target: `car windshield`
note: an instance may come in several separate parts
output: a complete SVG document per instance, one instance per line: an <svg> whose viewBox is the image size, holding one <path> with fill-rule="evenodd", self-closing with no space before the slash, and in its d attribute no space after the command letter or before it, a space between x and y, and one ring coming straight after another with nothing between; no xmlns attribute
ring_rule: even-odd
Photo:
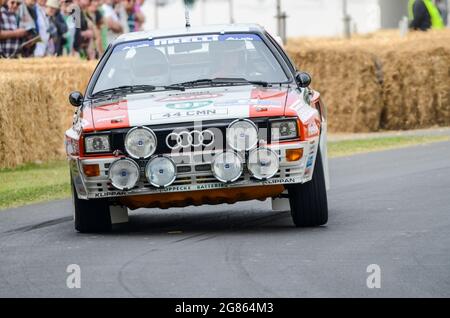
<svg viewBox="0 0 450 318"><path fill-rule="evenodd" d="M208 84L208 79L220 78L223 85L225 79L241 79L240 84L246 81L255 82L280 83L288 81L286 74L275 57L262 39L256 34L210 34L202 35L161 38L120 44L116 46L104 66L91 94L106 90L128 86L145 85L155 86L155 89L170 89L170 85L181 84L185 86L188 81L191 85L195 85L194 81L203 80L197 83Z"/></svg>

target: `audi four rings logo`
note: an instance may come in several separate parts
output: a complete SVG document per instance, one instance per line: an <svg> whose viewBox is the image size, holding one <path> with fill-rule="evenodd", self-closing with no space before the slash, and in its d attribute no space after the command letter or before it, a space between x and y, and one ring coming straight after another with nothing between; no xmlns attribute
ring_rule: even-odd
<svg viewBox="0 0 450 318"><path fill-rule="evenodd" d="M213 131L207 129L202 131L196 130L191 131L173 132L169 134L166 138L166 144L170 149L187 148L194 146L195 147L203 146L207 147L213 144L215 139Z"/></svg>

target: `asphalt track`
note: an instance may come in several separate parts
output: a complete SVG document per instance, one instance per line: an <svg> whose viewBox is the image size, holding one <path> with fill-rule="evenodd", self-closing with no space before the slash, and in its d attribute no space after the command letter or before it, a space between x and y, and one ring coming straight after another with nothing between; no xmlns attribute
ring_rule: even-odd
<svg viewBox="0 0 450 318"><path fill-rule="evenodd" d="M78 234L73 229L70 200L65 200L0 211L0 297L362 297L450 297L450 141L422 146L334 159L330 161L332 188L329 193L330 218L327 226L313 229L298 229L293 227L289 213L271 211L267 202L248 202L238 204L167 210L139 210L131 214L129 225L108 234ZM70 289L66 286L67 268L71 264L78 264L81 270L81 288ZM366 267L376 263L381 269L381 288L368 289Z"/></svg>

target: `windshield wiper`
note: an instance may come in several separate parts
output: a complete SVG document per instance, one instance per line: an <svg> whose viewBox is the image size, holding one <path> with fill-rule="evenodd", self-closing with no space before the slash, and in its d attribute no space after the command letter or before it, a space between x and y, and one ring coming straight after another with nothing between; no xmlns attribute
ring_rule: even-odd
<svg viewBox="0 0 450 318"><path fill-rule="evenodd" d="M174 85L161 86L163 89L168 90L176 90L185 91L185 87L181 85L177 84L172 84Z"/></svg>
<svg viewBox="0 0 450 318"><path fill-rule="evenodd" d="M248 80L244 78L216 78L215 80L216 82L235 83L245 83L267 87L271 84L265 81L260 81Z"/></svg>
<svg viewBox="0 0 450 318"><path fill-rule="evenodd" d="M176 84L178 86L186 86L207 85L218 85L249 84L258 85L266 87L269 86L269 83L264 81L251 81L244 78L216 78L210 79L204 78L206 79L199 79L197 80L184 82Z"/></svg>
<svg viewBox="0 0 450 318"><path fill-rule="evenodd" d="M148 85L126 85L113 88L112 88L99 91L92 95L94 97L104 96L107 95L114 94L137 93L141 93L153 91L159 88L161 88L167 90L177 90L184 91L185 87L177 85L160 86Z"/></svg>
<svg viewBox="0 0 450 318"><path fill-rule="evenodd" d="M175 84L173 85L180 86L190 86L201 85L205 85L213 83L214 80L212 79L208 79L204 78L206 79L201 79L190 81L183 82L181 83Z"/></svg>
<svg viewBox="0 0 450 318"><path fill-rule="evenodd" d="M122 86L101 90L97 92L92 95L94 97L103 96L111 94L120 93L132 93L147 92L152 91L156 89L156 87L152 85L125 85L123 86Z"/></svg>

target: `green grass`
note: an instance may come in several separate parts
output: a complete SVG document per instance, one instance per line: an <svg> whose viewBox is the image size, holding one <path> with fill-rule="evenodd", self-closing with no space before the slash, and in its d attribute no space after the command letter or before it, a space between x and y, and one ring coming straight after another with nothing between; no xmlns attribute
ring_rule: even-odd
<svg viewBox="0 0 450 318"><path fill-rule="evenodd" d="M44 201L66 198L70 195L69 172L67 161L58 161L41 164L29 164L13 169L4 169L0 170L0 209Z"/></svg>
<svg viewBox="0 0 450 318"><path fill-rule="evenodd" d="M328 154L330 158L335 157L347 156L356 154L400 148L417 145L450 140L450 136L400 136L396 137L380 137L368 139L354 140L347 140L332 142L328 142Z"/></svg>
<svg viewBox="0 0 450 318"><path fill-rule="evenodd" d="M70 196L69 172L68 163L65 161L59 161L41 164L29 164L13 169L0 169L0 209L2 209L40 202L66 198ZM442 136L438 137L422 136L403 136L401 137L384 137L369 139L329 142L328 147L328 151L329 157L349 156L354 154L398 148L441 141L445 141L450 139L450 137Z"/></svg>

